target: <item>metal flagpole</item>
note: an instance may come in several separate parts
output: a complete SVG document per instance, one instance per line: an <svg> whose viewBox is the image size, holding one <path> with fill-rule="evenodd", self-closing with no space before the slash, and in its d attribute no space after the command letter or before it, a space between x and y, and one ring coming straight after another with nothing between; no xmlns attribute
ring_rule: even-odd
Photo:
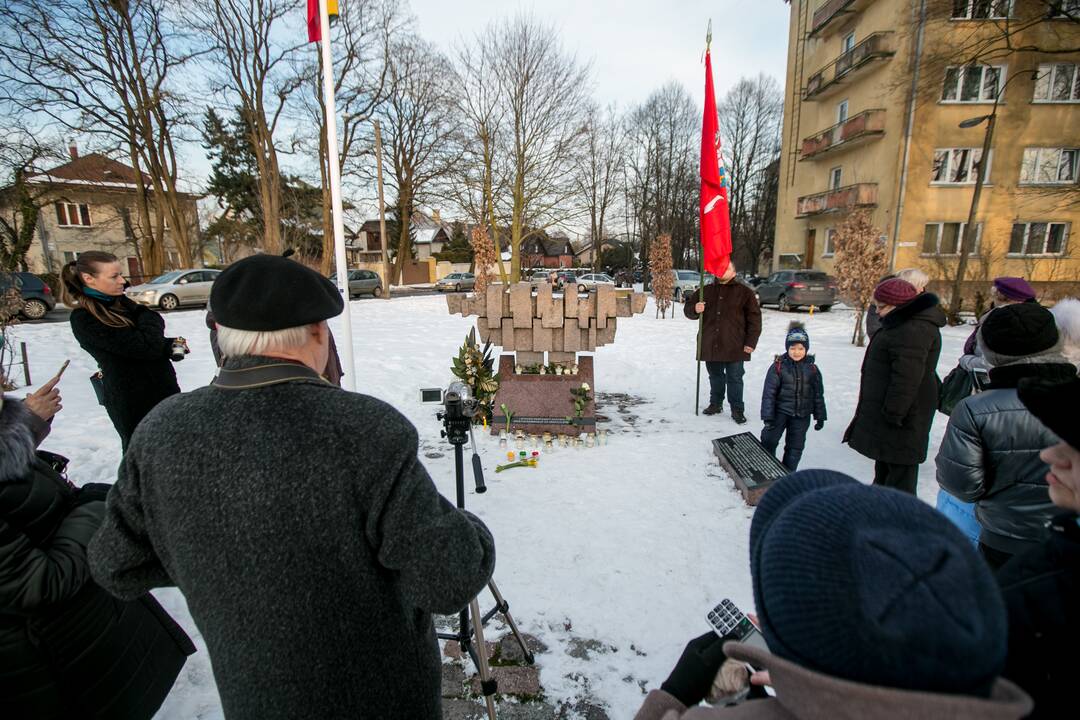
<svg viewBox="0 0 1080 720"><path fill-rule="evenodd" d="M703 332L703 323L704 311L698 316L697 348L697 352L696 356L697 360L696 383L695 400L695 416L699 415L701 376L701 351ZM698 302L704 302L704 249L699 237L699 265L700 271L698 297ZM706 42L706 53L709 52L711 45L711 18L708 22Z"/></svg>
<svg viewBox="0 0 1080 720"><path fill-rule="evenodd" d="M355 391L355 369L348 282L348 270L345 249L339 154L336 121L335 96L327 0L319 0L321 34L320 47L322 58L328 157L332 205L332 212L335 252L336 277L345 301L343 317L344 330L342 386L347 390Z"/></svg>

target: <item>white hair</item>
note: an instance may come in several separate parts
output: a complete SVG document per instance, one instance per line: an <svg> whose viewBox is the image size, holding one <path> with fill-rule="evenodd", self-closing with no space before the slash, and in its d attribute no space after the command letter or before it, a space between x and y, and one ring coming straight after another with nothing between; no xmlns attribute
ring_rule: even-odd
<svg viewBox="0 0 1080 720"><path fill-rule="evenodd" d="M303 347L307 342L313 325L299 326L272 331L251 331L231 328L218 324L218 344L223 356L233 357L244 355L263 355L274 352L295 350Z"/></svg>
<svg viewBox="0 0 1080 720"><path fill-rule="evenodd" d="M895 277L904 280L916 288L920 293L925 291L926 287L930 281L930 277L925 272L918 268L906 268L896 272Z"/></svg>

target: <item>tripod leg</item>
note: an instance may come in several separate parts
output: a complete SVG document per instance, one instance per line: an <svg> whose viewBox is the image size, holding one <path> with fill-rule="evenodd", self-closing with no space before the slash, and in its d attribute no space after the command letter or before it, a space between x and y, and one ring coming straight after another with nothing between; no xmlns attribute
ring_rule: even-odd
<svg viewBox="0 0 1080 720"><path fill-rule="evenodd" d="M490 580L488 586L494 597L498 608L506 620L516 640L519 644L521 648L526 661L530 665L534 664L535 658L533 653L529 650L523 637L509 611L509 605L499 591L494 580Z"/></svg>
<svg viewBox="0 0 1080 720"><path fill-rule="evenodd" d="M473 627L476 637L475 658L481 681L481 687L484 694L488 712L489 720L496 720L496 715L494 699L494 695L497 689L497 682L492 678L488 663L487 650L483 632L483 623L478 601L475 597L470 604L473 617Z"/></svg>

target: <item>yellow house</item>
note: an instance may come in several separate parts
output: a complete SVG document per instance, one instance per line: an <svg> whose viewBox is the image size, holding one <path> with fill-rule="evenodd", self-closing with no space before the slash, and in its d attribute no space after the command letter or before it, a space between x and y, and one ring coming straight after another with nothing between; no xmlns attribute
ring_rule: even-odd
<svg viewBox="0 0 1080 720"><path fill-rule="evenodd" d="M1079 0L1054 3L1012 0L791 0L786 92L774 269L811 267L833 270L833 233L853 208L868 208L889 252L891 268L922 267L940 286L955 279L960 243L970 210L990 116L994 126L976 218L976 245L965 273L965 296L985 286L988 279L1000 275L1026 276L1048 297L1076 293L1080 284L1080 171L1080 53L1046 52L1080 46Z"/></svg>

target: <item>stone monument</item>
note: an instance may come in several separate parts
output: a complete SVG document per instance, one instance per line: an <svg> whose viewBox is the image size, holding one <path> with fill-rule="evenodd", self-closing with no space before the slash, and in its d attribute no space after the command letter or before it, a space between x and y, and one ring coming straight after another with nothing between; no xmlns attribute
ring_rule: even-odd
<svg viewBox="0 0 1080 720"><path fill-rule="evenodd" d="M532 434L574 434L595 432L594 377L593 357L578 357L578 352L594 352L596 348L614 342L617 318L643 313L647 301L646 295L599 284L594 292L579 294L576 284L568 284L561 297L555 294L550 284L541 284L534 289L528 281L509 285L493 282L482 296L448 295L447 302L451 313L478 317L479 340L503 347L498 364L499 389L493 404L493 435L504 429ZM581 389L583 383L588 386L588 401L578 413L571 390ZM502 409L503 404L510 413L509 425Z"/></svg>
<svg viewBox="0 0 1080 720"><path fill-rule="evenodd" d="M764 447L753 433L745 432L712 440L713 448L721 466L727 472L749 506L756 506L760 498L775 481L790 474L789 470L769 452Z"/></svg>

